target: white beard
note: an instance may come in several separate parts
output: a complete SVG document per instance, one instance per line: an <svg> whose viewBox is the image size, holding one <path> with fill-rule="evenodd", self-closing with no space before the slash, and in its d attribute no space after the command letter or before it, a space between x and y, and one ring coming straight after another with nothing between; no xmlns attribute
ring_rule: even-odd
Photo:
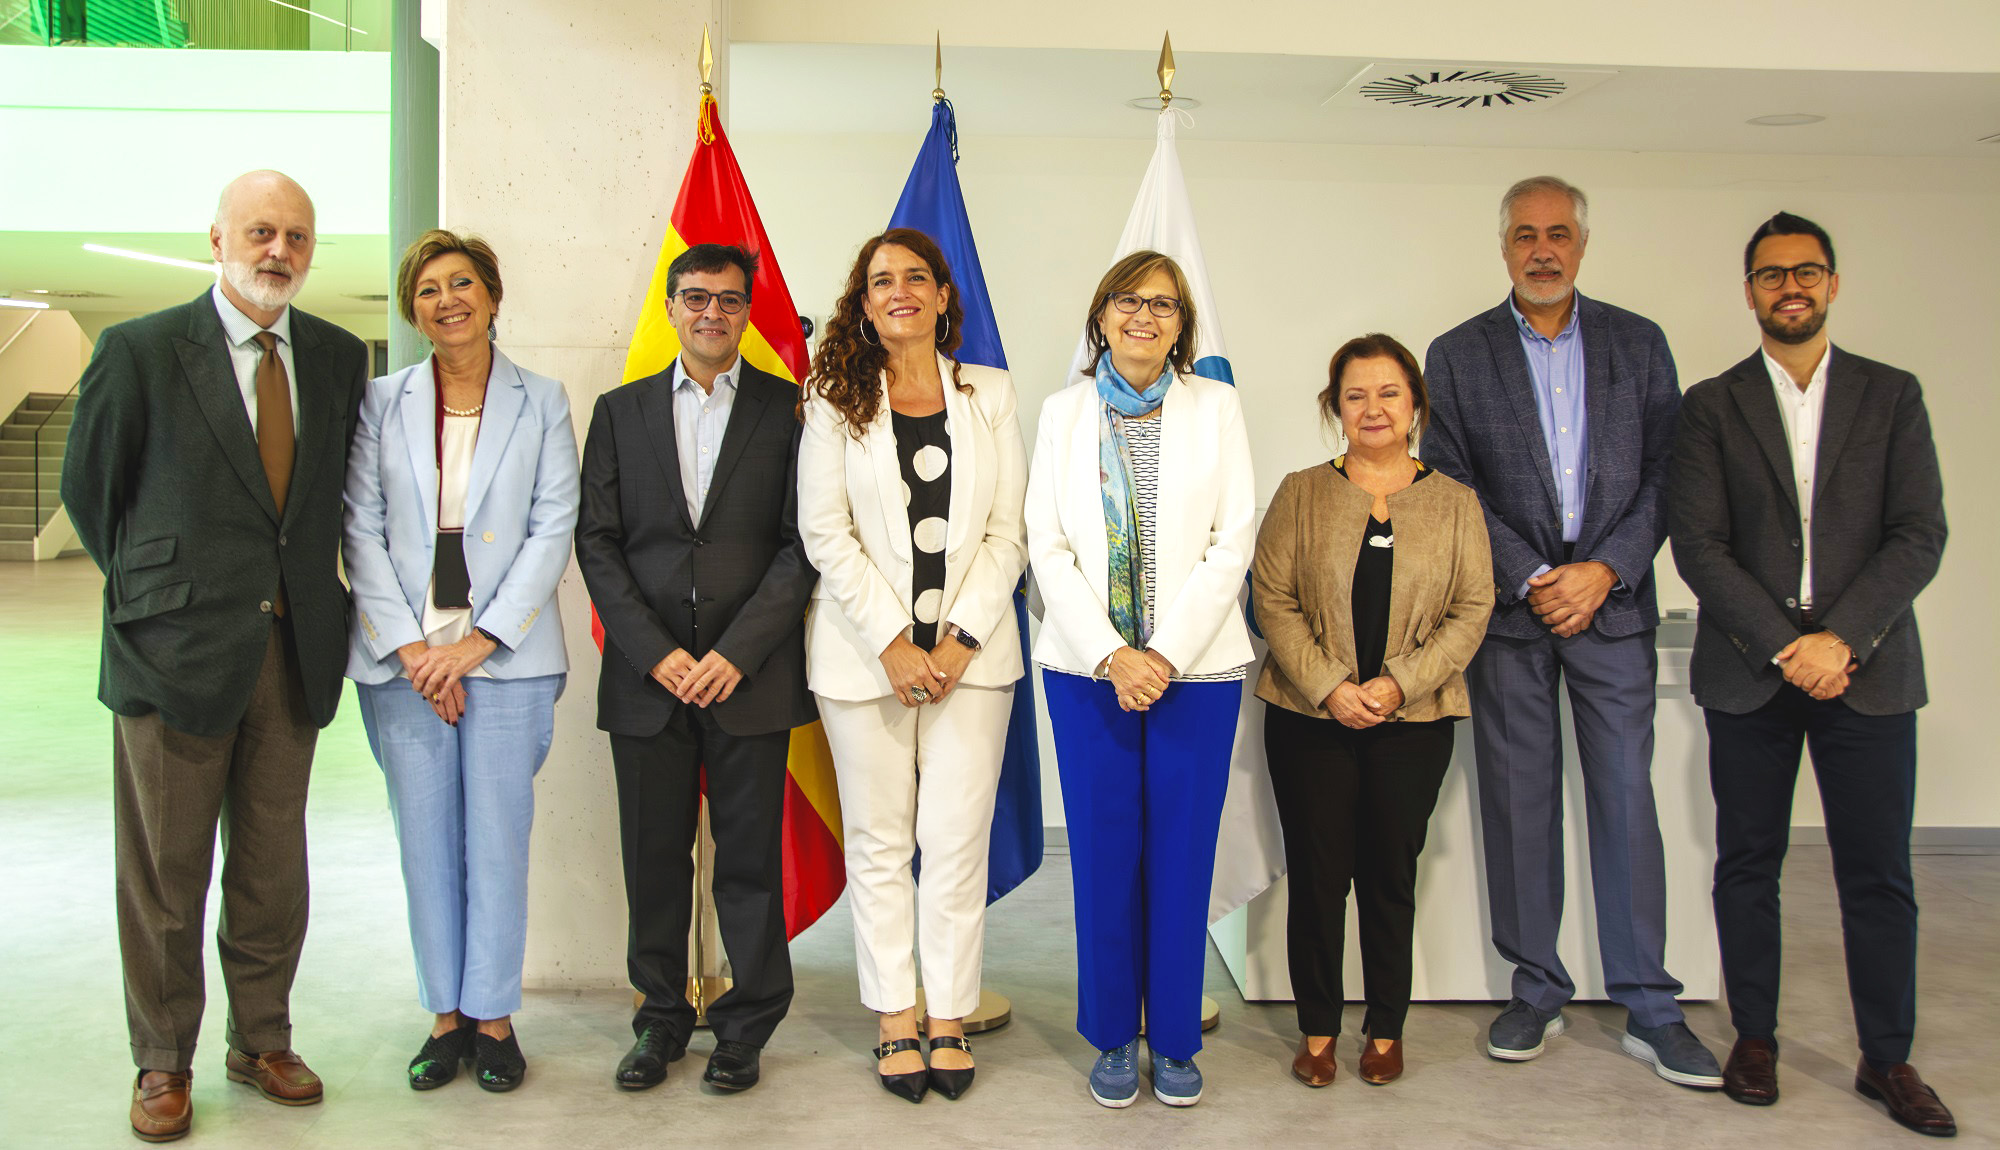
<svg viewBox="0 0 2000 1150"><path fill-rule="evenodd" d="M1574 283L1566 283L1545 289L1539 289L1530 282L1525 282L1517 286L1520 296L1531 304L1547 307L1563 303L1574 291Z"/></svg>
<svg viewBox="0 0 2000 1150"><path fill-rule="evenodd" d="M303 287L306 277L304 272L295 275L282 285L267 284L259 279L257 262L229 261L221 264L223 276L236 291L260 309L278 310L287 306Z"/></svg>

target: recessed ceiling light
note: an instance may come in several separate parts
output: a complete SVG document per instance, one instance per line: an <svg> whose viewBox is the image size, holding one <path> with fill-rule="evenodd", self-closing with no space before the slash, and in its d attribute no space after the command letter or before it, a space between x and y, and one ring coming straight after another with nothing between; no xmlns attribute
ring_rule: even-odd
<svg viewBox="0 0 2000 1150"><path fill-rule="evenodd" d="M85 250L97 253L210 273L216 270L213 262L203 263L91 243L81 245Z"/></svg>
<svg viewBox="0 0 2000 1150"><path fill-rule="evenodd" d="M34 294L45 295L50 294L50 289L28 289L30 294Z"/></svg>
<svg viewBox="0 0 2000 1150"><path fill-rule="evenodd" d="M1160 96L1154 95L1135 97L1124 102L1126 106L1139 110L1156 112L1161 110ZM1175 95L1171 99L1172 108L1191 110L1203 106L1199 99Z"/></svg>
<svg viewBox="0 0 2000 1150"><path fill-rule="evenodd" d="M1820 115L1804 113L1789 113L1754 117L1746 121L1749 125L1775 127L1803 126L1824 121L1826 117Z"/></svg>
<svg viewBox="0 0 2000 1150"><path fill-rule="evenodd" d="M0 297L0 306L32 309L45 310L51 306L43 302L22 300Z"/></svg>

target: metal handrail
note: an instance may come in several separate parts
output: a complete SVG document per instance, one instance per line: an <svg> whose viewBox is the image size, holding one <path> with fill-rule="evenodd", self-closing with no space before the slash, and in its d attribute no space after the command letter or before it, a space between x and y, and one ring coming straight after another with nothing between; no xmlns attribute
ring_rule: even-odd
<svg viewBox="0 0 2000 1150"><path fill-rule="evenodd" d="M64 404L76 395L80 379L58 398L54 406L35 427L32 471L35 499L34 534L38 537L46 525L47 519L43 513L45 491L42 462L42 453L45 434L50 419L63 410ZM55 490L48 493L48 506L49 516L53 516L54 510L60 506L60 473L54 478ZM64 433L66 451L67 429Z"/></svg>

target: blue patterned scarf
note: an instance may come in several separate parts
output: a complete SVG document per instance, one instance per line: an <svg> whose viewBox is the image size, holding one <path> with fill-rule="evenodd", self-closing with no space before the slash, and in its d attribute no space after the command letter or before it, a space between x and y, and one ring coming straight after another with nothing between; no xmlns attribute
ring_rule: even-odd
<svg viewBox="0 0 2000 1150"><path fill-rule="evenodd" d="M1114 627L1130 647L1143 648L1150 634L1144 610L1147 596L1140 529L1129 446L1123 428L1125 418L1147 415L1159 409L1175 376L1167 368L1145 391L1138 391L1113 368L1109 353L1100 356L1095 373L1095 386L1101 401L1100 478L1107 536L1109 614Z"/></svg>

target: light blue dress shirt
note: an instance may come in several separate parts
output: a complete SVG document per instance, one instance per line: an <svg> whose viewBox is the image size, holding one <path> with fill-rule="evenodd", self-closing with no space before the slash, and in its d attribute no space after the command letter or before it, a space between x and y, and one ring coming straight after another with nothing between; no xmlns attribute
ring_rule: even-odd
<svg viewBox="0 0 2000 1150"><path fill-rule="evenodd" d="M712 392L707 392L686 373L678 356L673 367L673 401L676 444L681 478L691 521L699 526L736 393L740 357L727 369L717 375Z"/></svg>
<svg viewBox="0 0 2000 1150"><path fill-rule="evenodd" d="M1580 297L1573 296L1570 318L1562 331L1552 340L1535 331L1510 297L1509 302L1531 372L1538 413L1561 506L1563 540L1574 544L1580 536L1588 461L1587 414L1584 401L1585 373L1584 345L1580 327Z"/></svg>

